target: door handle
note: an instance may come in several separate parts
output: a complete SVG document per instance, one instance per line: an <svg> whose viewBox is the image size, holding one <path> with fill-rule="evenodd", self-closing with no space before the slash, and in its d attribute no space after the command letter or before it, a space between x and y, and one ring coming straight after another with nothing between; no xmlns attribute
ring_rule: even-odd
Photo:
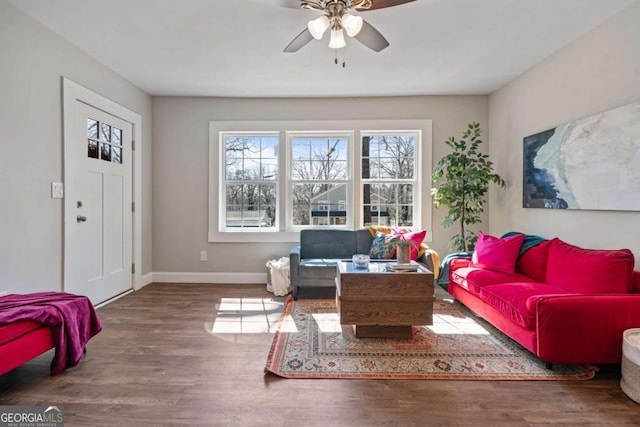
<svg viewBox="0 0 640 427"><path fill-rule="evenodd" d="M82 222L86 222L87 221L87 217L86 216L78 215L77 214L77 218L76 218L78 223Z"/></svg>

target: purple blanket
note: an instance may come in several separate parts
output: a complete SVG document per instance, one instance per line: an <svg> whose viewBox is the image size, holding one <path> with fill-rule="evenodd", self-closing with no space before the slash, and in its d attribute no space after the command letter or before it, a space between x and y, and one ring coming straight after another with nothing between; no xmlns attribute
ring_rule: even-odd
<svg viewBox="0 0 640 427"><path fill-rule="evenodd" d="M103 330L95 309L87 297L61 292L40 292L31 294L17 295L11 295L0 298L0 326L22 321L33 321L51 327L53 339L55 346L55 354L51 364L51 375L57 375L66 369L77 365L83 357L84 348L90 338Z"/></svg>

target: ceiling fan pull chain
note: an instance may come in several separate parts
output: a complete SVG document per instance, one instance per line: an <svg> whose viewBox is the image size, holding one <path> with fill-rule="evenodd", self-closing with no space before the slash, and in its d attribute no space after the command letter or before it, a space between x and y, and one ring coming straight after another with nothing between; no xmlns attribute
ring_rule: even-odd
<svg viewBox="0 0 640 427"><path fill-rule="evenodd" d="M346 64L345 55L346 47L342 49L343 58L342 65L343 68L346 68Z"/></svg>

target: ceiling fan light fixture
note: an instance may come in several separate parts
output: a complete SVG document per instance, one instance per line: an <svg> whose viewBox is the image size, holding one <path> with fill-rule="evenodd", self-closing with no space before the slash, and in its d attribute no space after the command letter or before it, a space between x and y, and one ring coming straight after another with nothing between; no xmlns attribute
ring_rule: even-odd
<svg viewBox="0 0 640 427"><path fill-rule="evenodd" d="M339 29L332 29L331 32L331 36L329 46L329 48L335 49L339 49L345 47L346 43L342 29L341 28Z"/></svg>
<svg viewBox="0 0 640 427"><path fill-rule="evenodd" d="M363 19L359 16L347 13L345 13L341 19L341 24L344 29L349 37L354 37L359 33L363 26Z"/></svg>
<svg viewBox="0 0 640 427"><path fill-rule="evenodd" d="M311 34L315 39L320 40L325 32L330 26L330 21L327 15L323 15L315 19L308 22L308 29Z"/></svg>

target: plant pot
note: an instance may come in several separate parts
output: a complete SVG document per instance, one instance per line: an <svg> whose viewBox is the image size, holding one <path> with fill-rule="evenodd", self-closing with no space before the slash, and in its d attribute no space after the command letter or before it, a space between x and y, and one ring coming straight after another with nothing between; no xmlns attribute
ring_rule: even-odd
<svg viewBox="0 0 640 427"><path fill-rule="evenodd" d="M396 250L397 262L401 264L406 264L410 263L410 246L406 245L401 245L403 246L398 245Z"/></svg>

